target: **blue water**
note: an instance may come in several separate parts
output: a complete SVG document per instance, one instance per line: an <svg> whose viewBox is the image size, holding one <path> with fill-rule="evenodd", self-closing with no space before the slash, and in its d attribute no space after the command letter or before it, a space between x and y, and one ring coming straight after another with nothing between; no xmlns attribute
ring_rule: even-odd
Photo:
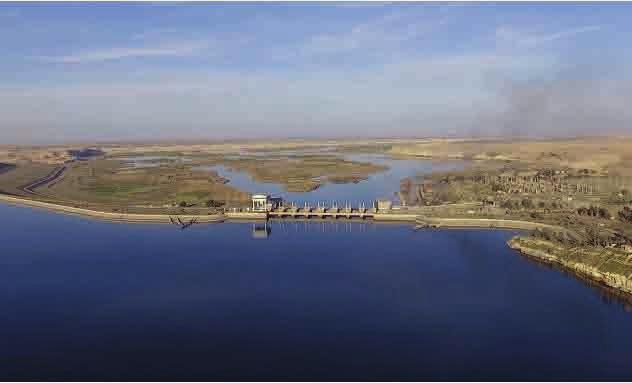
<svg viewBox="0 0 632 383"><path fill-rule="evenodd" d="M512 232L484 230L413 231L410 225L333 222L270 222L268 239L253 239L253 224L195 225L184 231L170 225L108 223L0 204L0 380L42 379L51 380L331 380L516 379L577 380L632 379L632 316L617 300L605 299L600 291L573 277L530 261L504 246Z"/></svg>
<svg viewBox="0 0 632 383"><path fill-rule="evenodd" d="M287 192L282 184L256 182L246 172L232 171L224 166L200 167L216 170L223 177L227 178L230 185L238 189L252 193L264 193L274 196L281 197L285 200L295 202L300 205L307 202L313 205L322 202L329 204L336 201L340 206L349 201L355 206L362 202L367 206L371 206L376 199L387 199L398 201L395 193L399 191L400 181L408 177L414 178L428 173L462 169L469 163L461 160L447 161L438 161L411 159L394 159L384 155L370 154L353 154L344 156L345 159L362 162L368 162L388 166L387 170L370 175L368 179L357 183L337 184L327 183L312 192Z"/></svg>

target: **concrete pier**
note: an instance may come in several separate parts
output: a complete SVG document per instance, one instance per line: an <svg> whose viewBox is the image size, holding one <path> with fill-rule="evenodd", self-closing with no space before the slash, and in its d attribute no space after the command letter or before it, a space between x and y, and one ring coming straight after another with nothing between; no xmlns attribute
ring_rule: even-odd
<svg viewBox="0 0 632 383"><path fill-rule="evenodd" d="M342 209L336 208L329 208L322 206L314 209L308 206L301 208L280 208L271 210L267 212L266 211L268 218L322 218L320 219L331 218L336 219L341 218L345 218L349 219L354 218L358 218L362 219L373 218L378 212L374 209L369 210L360 208L354 209L350 207Z"/></svg>

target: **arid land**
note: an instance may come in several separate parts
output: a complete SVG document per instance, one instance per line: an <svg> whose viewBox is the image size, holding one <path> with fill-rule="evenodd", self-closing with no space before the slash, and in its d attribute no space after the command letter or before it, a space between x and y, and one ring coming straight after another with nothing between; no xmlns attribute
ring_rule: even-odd
<svg viewBox="0 0 632 383"><path fill-rule="evenodd" d="M629 292L632 268L632 139L625 136L557 140L392 139L374 140L303 140L259 142L236 141L226 142L163 144L156 143L34 147L0 146L0 193L14 197L109 213L214 216L231 207L243 207L249 204L250 194L233 186L213 170L216 165L246 173L256 181L282 184L288 191L309 191L328 183L361 182L372 174L386 170L382 166L370 163L344 160L340 153L377 153L397 158L442 159L470 159L471 166L464 170L402 179L393 189L399 189L399 206L393 207L392 213L415 217L421 226L441 226L439 219L500 220L538 223L543 225L512 240L509 245L533 257L558 264L608 285Z"/></svg>

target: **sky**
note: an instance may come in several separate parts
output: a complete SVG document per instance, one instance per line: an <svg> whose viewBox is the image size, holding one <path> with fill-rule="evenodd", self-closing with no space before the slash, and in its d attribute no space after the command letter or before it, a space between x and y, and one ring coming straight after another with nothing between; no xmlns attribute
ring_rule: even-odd
<svg viewBox="0 0 632 383"><path fill-rule="evenodd" d="M68 142L203 140L240 138L433 137L541 137L632 133L632 89L631 60L632 4L512 3L164 3L17 3L0 3L0 144L34 144Z"/></svg>

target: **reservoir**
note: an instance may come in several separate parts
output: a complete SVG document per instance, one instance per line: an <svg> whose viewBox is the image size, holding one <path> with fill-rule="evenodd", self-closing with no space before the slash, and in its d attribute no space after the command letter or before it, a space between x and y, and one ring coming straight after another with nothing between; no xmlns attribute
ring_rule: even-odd
<svg viewBox="0 0 632 383"><path fill-rule="evenodd" d="M476 380L587 380L632 379L632 315L623 301L577 278L525 258L504 245L515 232L487 230L413 230L411 225L338 222L283 222L195 225L182 231L172 225L108 223L0 203L0 340L0 377L4 380L304 380Z"/></svg>

